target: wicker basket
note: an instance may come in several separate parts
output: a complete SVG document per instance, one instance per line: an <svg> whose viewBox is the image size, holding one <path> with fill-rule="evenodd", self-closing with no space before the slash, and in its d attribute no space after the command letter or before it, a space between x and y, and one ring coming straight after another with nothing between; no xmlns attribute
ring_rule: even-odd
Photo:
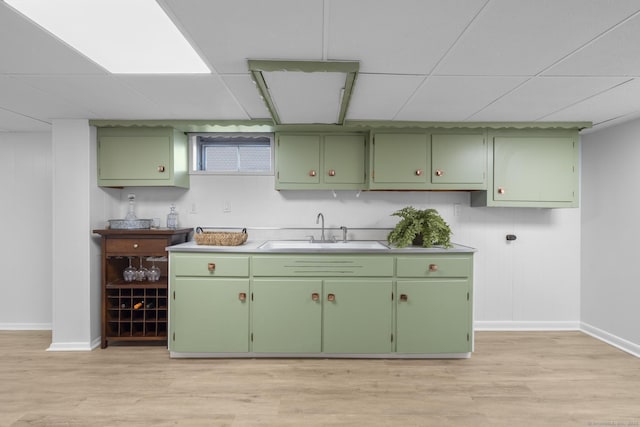
<svg viewBox="0 0 640 427"><path fill-rule="evenodd" d="M204 231L198 227L197 232L194 236L196 243L199 245L228 246L235 246L242 245L247 239L248 235L245 228L240 232L216 232Z"/></svg>

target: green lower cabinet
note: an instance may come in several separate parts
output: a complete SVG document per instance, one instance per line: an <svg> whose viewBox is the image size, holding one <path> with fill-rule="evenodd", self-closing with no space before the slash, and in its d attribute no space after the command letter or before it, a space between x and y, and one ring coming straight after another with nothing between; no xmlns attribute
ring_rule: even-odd
<svg viewBox="0 0 640 427"><path fill-rule="evenodd" d="M419 280L402 280L397 282L396 315L396 353L420 353L431 354L454 353L464 353L471 352L471 307L470 288L468 280L444 279L431 281Z"/></svg>
<svg viewBox="0 0 640 427"><path fill-rule="evenodd" d="M393 285L391 280L378 279L346 280L324 280L323 303L323 311L322 352L327 353L344 353L357 354L388 353L392 351L392 289Z"/></svg>
<svg viewBox="0 0 640 427"><path fill-rule="evenodd" d="M174 352L185 352L240 353L249 351L249 302L247 297L249 290L249 279L216 279L185 277L173 278L170 306L171 319L170 320L171 336L169 340L169 349Z"/></svg>
<svg viewBox="0 0 640 427"><path fill-rule="evenodd" d="M254 279L251 294L252 351L263 353L317 353L321 352L322 281L315 279Z"/></svg>

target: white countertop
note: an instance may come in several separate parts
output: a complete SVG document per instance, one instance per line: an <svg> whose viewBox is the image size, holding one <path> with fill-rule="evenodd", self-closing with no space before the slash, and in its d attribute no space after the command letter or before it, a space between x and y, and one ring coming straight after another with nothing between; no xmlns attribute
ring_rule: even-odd
<svg viewBox="0 0 640 427"><path fill-rule="evenodd" d="M357 253L363 253L372 254L376 253L385 254L410 254L433 253L472 253L477 251L473 248L453 243L453 247L447 249L440 247L425 248L417 247L397 248L393 247L382 249L358 249L345 247L341 247L336 242L336 248L328 249L261 249L260 246L266 242L265 240L249 240L243 244L238 246L226 246L198 245L195 241L191 241L168 247L165 249L170 252L194 252L237 253L248 253L261 254L282 253L305 254L311 253L324 254ZM389 245L385 242L381 242L386 246Z"/></svg>

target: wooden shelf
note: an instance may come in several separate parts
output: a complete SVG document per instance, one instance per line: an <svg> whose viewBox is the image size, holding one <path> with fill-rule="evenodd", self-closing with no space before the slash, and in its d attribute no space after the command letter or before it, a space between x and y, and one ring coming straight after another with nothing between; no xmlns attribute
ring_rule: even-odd
<svg viewBox="0 0 640 427"><path fill-rule="evenodd" d="M188 241L192 229L163 230L94 230L94 233L102 235L102 348L106 348L109 342L116 341L138 342L161 341L166 343L168 327L168 261L150 261L146 258L163 256L168 258L165 247ZM153 282L147 280L128 282L123 279L123 271L129 264L129 256L136 260L132 265L138 268L141 264L148 269L154 263L161 270L160 280Z"/></svg>

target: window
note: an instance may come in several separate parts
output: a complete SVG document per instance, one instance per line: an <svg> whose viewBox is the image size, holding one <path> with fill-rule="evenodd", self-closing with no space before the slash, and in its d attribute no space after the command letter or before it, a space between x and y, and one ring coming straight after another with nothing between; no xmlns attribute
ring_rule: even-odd
<svg viewBox="0 0 640 427"><path fill-rule="evenodd" d="M199 133L190 135L192 160L192 173L227 174L227 175L240 174L273 175L273 135L268 133Z"/></svg>

